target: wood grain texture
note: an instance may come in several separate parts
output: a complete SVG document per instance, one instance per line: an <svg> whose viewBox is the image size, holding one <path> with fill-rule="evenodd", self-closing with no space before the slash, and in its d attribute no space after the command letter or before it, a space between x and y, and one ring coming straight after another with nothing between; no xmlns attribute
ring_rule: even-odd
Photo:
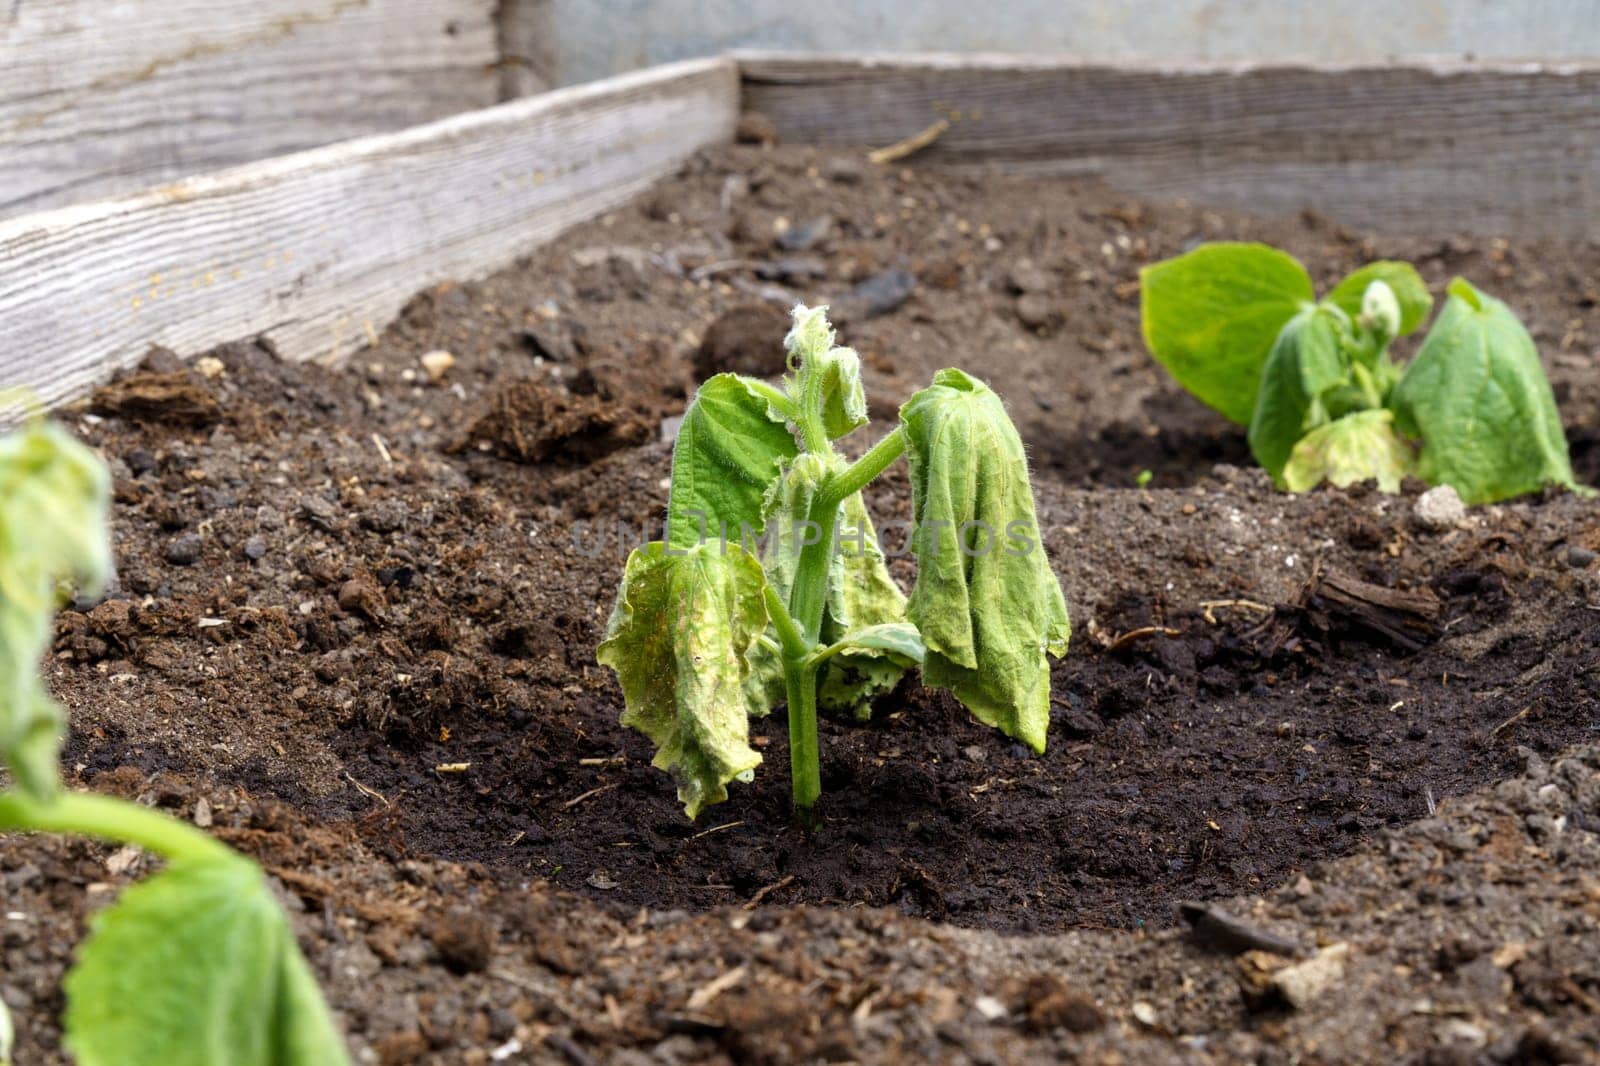
<svg viewBox="0 0 1600 1066"><path fill-rule="evenodd" d="M502 99L512 99L548 90L560 85L559 38L553 0L499 0L497 16Z"/></svg>
<svg viewBox="0 0 1600 1066"><path fill-rule="evenodd" d="M444 279L475 279L502 268L555 234L632 196L702 147L730 139L737 116L738 73L730 60L683 63L510 103L397 133L374 136L173 184L128 198L65 208L0 222L0 385L28 385L50 404L81 393L114 370L134 363L155 343L188 357L226 340L266 335L288 359L337 358L366 343L417 290Z"/></svg>
<svg viewBox="0 0 1600 1066"><path fill-rule="evenodd" d="M941 116L956 121L918 161L968 166L997 164L1016 171L1095 175L1138 195L1187 198L1202 204L1274 214L1312 207L1345 223L1391 232L1456 232L1591 235L1600 223L1600 64L1495 66L1444 64L1348 68L1170 67L1080 64L990 56L841 59L739 54L747 106L770 116L785 140L842 145L885 145L913 134Z"/></svg>
<svg viewBox="0 0 1600 1066"><path fill-rule="evenodd" d="M161 182L336 141L406 127L494 103L500 98L494 0L0 0L0 97L0 217L142 189Z"/></svg>

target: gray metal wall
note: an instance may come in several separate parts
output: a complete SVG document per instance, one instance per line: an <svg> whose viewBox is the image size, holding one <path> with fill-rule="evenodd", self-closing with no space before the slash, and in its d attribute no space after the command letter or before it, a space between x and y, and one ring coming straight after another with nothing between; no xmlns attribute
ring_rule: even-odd
<svg viewBox="0 0 1600 1066"><path fill-rule="evenodd" d="M1073 0L877 0L863 3L829 0L550 0L560 82L585 81L660 62L742 48L832 51L996 51L1059 55L1088 61L1137 58L1169 60L1344 63L1377 62L1401 56L1469 56L1486 59L1600 59L1600 0Z"/></svg>

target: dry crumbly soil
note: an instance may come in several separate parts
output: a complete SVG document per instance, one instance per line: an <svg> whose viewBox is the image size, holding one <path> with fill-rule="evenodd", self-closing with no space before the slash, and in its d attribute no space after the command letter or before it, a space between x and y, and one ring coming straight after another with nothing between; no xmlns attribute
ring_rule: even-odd
<svg viewBox="0 0 1600 1066"><path fill-rule="evenodd" d="M1600 248L1592 243L1361 236L1320 218L1260 219L1135 200L1096 184L870 168L855 154L741 147L704 155L650 193L485 282L430 289L348 367L284 366L259 342L228 345L188 369L160 353L65 419L114 466L117 586L61 615L49 678L73 718L67 758L74 781L191 816L268 866L362 1062L1196 1061L1589 1062L1600 1052L1600 751L1596 739L1600 531L1591 502L1560 494L1480 509L1452 528L1424 528L1407 496L1360 490L1283 497L1250 470L1242 433L1188 398L1151 364L1138 337L1137 267L1208 239L1265 239L1302 257L1321 286L1375 256L1414 259L1437 292L1457 272L1513 304L1540 342L1582 478L1600 478ZM824 722L824 828L808 834L789 819L783 716L753 724L766 765L726 803L688 824L643 738L619 729L620 692L592 658L626 550L615 530L660 522L673 426L698 376L720 369L781 373L782 304L830 301L865 363L875 422L846 445L862 449L938 366L967 366L1004 395L1034 457L1041 527L1074 616L1074 648L1055 668L1051 749L1038 759L970 720L947 695L903 684L867 723ZM149 862L78 841L0 841L0 994L20 1022L19 1063L58 1062L59 981L85 917ZM1309 970L1328 978L1296 1009L1271 999L1277 959L1194 937L1175 905L1198 899L1321 957ZM907 516L904 469L873 488L880 521ZM1408 610L1353 608L1338 589L1375 586Z"/></svg>

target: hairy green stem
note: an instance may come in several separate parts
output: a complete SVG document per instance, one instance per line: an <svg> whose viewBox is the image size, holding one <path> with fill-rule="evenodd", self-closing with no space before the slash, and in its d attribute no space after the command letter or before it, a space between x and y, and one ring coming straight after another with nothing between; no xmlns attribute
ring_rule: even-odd
<svg viewBox="0 0 1600 1066"><path fill-rule="evenodd" d="M807 658L812 649L812 645L807 643L801 631L778 594L769 584L763 587L764 598L770 618L779 635L781 655L786 659L801 660Z"/></svg>
<svg viewBox="0 0 1600 1066"><path fill-rule="evenodd" d="M90 793L64 792L52 801L41 802L14 791L0 794L0 830L67 833L135 845L171 861L243 861L231 849L189 824L126 801Z"/></svg>
<svg viewBox="0 0 1600 1066"><path fill-rule="evenodd" d="M785 658L785 669L788 709L793 804L801 818L808 821L821 792L816 696L818 667Z"/></svg>
<svg viewBox="0 0 1600 1066"><path fill-rule="evenodd" d="M788 613L770 610L785 644L784 666L788 696L794 804L804 817L820 795L820 771L818 762L816 693L818 670L826 657L816 658L813 653L820 639L839 512L843 501L867 485L903 453L907 445L903 431L898 428L873 446L864 456L828 480L813 502L807 519L819 533L816 541L803 545L797 562ZM784 623L796 628L795 639L783 636ZM800 651L799 655L789 654L790 647Z"/></svg>
<svg viewBox="0 0 1600 1066"><path fill-rule="evenodd" d="M744 384L751 391L762 397L771 407L789 421L798 422L799 412L794 400L784 391L763 380L752 378L743 378Z"/></svg>
<svg viewBox="0 0 1600 1066"><path fill-rule="evenodd" d="M906 436L902 428L897 428L873 446L859 459L830 478L819 495L836 508L852 495L860 491L903 454L907 446Z"/></svg>

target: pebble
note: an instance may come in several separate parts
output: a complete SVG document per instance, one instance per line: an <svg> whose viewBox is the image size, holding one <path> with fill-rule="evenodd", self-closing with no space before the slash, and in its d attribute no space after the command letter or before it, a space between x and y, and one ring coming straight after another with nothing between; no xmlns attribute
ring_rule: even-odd
<svg viewBox="0 0 1600 1066"><path fill-rule="evenodd" d="M1044 329L1059 324L1060 316L1057 306L1051 298L1041 293L1031 292L1019 297L1016 304L1017 315L1022 324L1031 329Z"/></svg>
<svg viewBox="0 0 1600 1066"><path fill-rule="evenodd" d="M312 524L331 533L336 526L338 510L333 503L318 495L307 495L300 500L300 509Z"/></svg>
<svg viewBox="0 0 1600 1066"><path fill-rule="evenodd" d="M450 352L443 350L435 350L426 353L420 357L419 361L431 381L439 383L456 363L456 357Z"/></svg>
<svg viewBox="0 0 1600 1066"><path fill-rule="evenodd" d="M156 470L158 464L154 454L143 448L130 451L125 458L126 463L131 473L135 476L141 476Z"/></svg>
<svg viewBox="0 0 1600 1066"><path fill-rule="evenodd" d="M859 184L863 179L865 172L865 166L861 161L855 158L846 156L840 156L832 159L825 165L825 175L831 180L837 183L850 185Z"/></svg>
<svg viewBox="0 0 1600 1066"><path fill-rule="evenodd" d="M822 260L809 257L787 257L757 264L754 269L757 276L764 280L786 282L824 277L827 273L827 266Z"/></svg>
<svg viewBox="0 0 1600 1066"><path fill-rule="evenodd" d="M577 355L575 346L572 341L556 330L549 327L527 326L517 335L521 343L530 354L550 362L565 363L574 361Z"/></svg>
<svg viewBox="0 0 1600 1066"><path fill-rule="evenodd" d="M1019 294L1038 293L1047 292L1054 287L1049 274L1028 260L1019 260L1011 269L1007 277L1007 284L1012 291Z"/></svg>
<svg viewBox="0 0 1600 1066"><path fill-rule="evenodd" d="M1285 1002L1297 1010L1304 1010L1311 1006L1343 977L1350 945L1340 942L1323 949L1314 958L1283 968L1273 975L1272 984Z"/></svg>
<svg viewBox="0 0 1600 1066"><path fill-rule="evenodd" d="M362 513L361 522L363 526L377 533L386 534L394 533L404 528L410 512L405 502L399 499L390 498L378 501Z"/></svg>
<svg viewBox="0 0 1600 1066"><path fill-rule="evenodd" d="M242 549L245 557L252 561L258 561L267 554L267 544L263 537L256 535L247 539Z"/></svg>
<svg viewBox="0 0 1600 1066"><path fill-rule="evenodd" d="M789 227L777 236L775 242L782 250L793 252L800 252L809 250L829 234L833 226L833 219L829 216L823 215Z"/></svg>
<svg viewBox="0 0 1600 1066"><path fill-rule="evenodd" d="M1465 507L1456 489L1445 484L1428 490L1418 497L1413 510L1413 516L1418 526L1427 531L1441 532L1454 528L1466 518Z"/></svg>
<svg viewBox="0 0 1600 1066"><path fill-rule="evenodd" d="M1577 569L1587 568L1596 560L1597 554L1594 550L1578 545L1570 545L1567 552L1567 562L1570 567Z"/></svg>
<svg viewBox="0 0 1600 1066"><path fill-rule="evenodd" d="M164 554L166 562L178 566L189 566L198 561L202 550L202 542L199 534L191 532L180 535L169 542Z"/></svg>
<svg viewBox="0 0 1600 1066"><path fill-rule="evenodd" d="M917 284L916 277L908 271L895 269L878 274L858 284L836 302L834 316L837 322L870 318L890 313L905 303L915 291Z"/></svg>
<svg viewBox="0 0 1600 1066"><path fill-rule="evenodd" d="M1001 1020L1007 1016L1009 1012L1004 1004L996 998L991 996L981 996L975 1000L973 1006L985 1019L992 1022Z"/></svg>

